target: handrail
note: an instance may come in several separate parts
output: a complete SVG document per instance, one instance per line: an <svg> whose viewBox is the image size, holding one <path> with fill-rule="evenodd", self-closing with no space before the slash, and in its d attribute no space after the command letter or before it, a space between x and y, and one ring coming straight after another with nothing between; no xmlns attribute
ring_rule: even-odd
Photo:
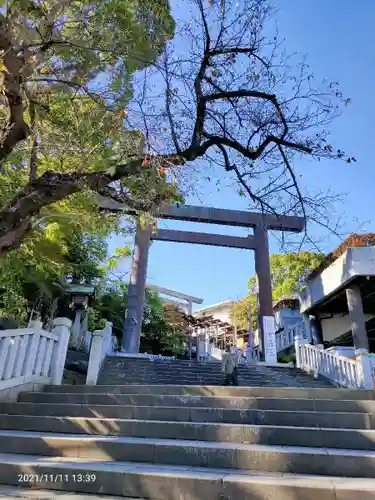
<svg viewBox="0 0 375 500"><path fill-rule="evenodd" d="M295 339L298 336L307 340L307 334L304 323L302 320L300 322L290 325L285 328L280 332L275 334L276 342L276 346L277 352L284 350L294 345Z"/></svg>
<svg viewBox="0 0 375 500"><path fill-rule="evenodd" d="M368 354L360 352L356 359L352 359L332 353L312 345L300 343L299 339L296 340L296 351L297 367L308 373L313 373L315 377L320 375L330 380L339 386L351 388L372 388L371 366L369 361Z"/></svg>
<svg viewBox="0 0 375 500"><path fill-rule="evenodd" d="M61 384L69 340L69 329L72 322L66 318L56 318L53 323L53 328L52 332L44 330L40 321L32 321L29 328L24 328L0 331L0 390L18 386L27 383L38 382L46 384Z"/></svg>

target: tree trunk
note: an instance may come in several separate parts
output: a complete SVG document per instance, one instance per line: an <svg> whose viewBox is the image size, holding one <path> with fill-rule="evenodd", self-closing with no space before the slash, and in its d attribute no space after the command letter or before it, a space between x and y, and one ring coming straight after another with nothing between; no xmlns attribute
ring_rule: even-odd
<svg viewBox="0 0 375 500"><path fill-rule="evenodd" d="M142 163L142 159L137 159L123 165L116 165L111 176L105 171L90 173L60 173L49 171L27 185L0 211L0 255L4 254L11 250L19 248L24 238L31 230L35 221L42 208L59 201L77 192L86 189L109 196L117 197L115 201L133 203L133 208L148 210L152 203L147 204L128 198L124 199L109 185L114 181L139 173ZM156 202L160 200L152 200Z"/></svg>

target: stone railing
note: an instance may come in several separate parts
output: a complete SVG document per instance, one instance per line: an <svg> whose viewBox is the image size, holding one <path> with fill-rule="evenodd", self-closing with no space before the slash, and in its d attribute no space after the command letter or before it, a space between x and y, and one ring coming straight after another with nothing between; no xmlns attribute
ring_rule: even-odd
<svg viewBox="0 0 375 500"><path fill-rule="evenodd" d="M246 363L252 365L252 364L256 364L259 362L260 356L259 347L257 344L256 346L248 347L246 351Z"/></svg>
<svg viewBox="0 0 375 500"><path fill-rule="evenodd" d="M307 340L306 335L305 326L302 320L299 322L294 324L287 327L282 331L275 335L276 341L276 347L278 353L294 345L295 339L297 336L303 339Z"/></svg>
<svg viewBox="0 0 375 500"><path fill-rule="evenodd" d="M86 381L86 385L96 385L100 371L103 365L106 356L113 353L112 324L113 323L108 322L103 330L96 330L92 333L92 337Z"/></svg>
<svg viewBox="0 0 375 500"><path fill-rule="evenodd" d="M225 352L221 349L216 347L212 344L210 344L209 347L209 357L210 361L221 361L224 353Z"/></svg>
<svg viewBox="0 0 375 500"><path fill-rule="evenodd" d="M359 349L356 353L356 359L352 359L329 352L320 347L302 343L300 338L297 337L295 345L296 353L296 361L297 367L306 372L312 374L316 377L323 376L341 387L355 388L360 389L373 389L373 384L371 363L369 359L367 351Z"/></svg>
<svg viewBox="0 0 375 500"><path fill-rule="evenodd" d="M27 328L0 331L0 391L29 384L62 384L64 368L68 346L71 321L66 318L56 318L53 323L53 328L51 332L43 330L41 321L32 321Z"/></svg>
<svg viewBox="0 0 375 500"><path fill-rule="evenodd" d="M85 353L89 353L90 352L91 344L92 334L90 331L86 331L82 337L82 346Z"/></svg>

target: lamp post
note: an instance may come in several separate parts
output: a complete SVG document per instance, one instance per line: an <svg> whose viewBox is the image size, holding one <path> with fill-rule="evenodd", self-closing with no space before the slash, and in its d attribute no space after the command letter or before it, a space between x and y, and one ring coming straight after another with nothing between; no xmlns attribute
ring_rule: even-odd
<svg viewBox="0 0 375 500"><path fill-rule="evenodd" d="M75 311L75 316L72 328L72 344L75 348L79 347L81 339L82 321L82 317L86 311L85 321L87 330L87 309L90 297L95 295L95 288L99 282L98 278L87 279L82 277L78 278L71 275L65 275L64 278L67 285L67 289L71 296L71 306Z"/></svg>

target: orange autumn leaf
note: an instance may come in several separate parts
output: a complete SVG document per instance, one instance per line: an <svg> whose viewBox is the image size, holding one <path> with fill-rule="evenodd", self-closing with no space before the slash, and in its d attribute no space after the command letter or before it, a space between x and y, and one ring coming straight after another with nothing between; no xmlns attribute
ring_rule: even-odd
<svg viewBox="0 0 375 500"><path fill-rule="evenodd" d="M358 247L375 246L375 233L367 233L363 234L352 234L348 236L345 240L341 242L339 246L325 257L318 267L313 270L308 276L307 279L312 279L324 270L338 258L345 253L346 250L351 247Z"/></svg>

